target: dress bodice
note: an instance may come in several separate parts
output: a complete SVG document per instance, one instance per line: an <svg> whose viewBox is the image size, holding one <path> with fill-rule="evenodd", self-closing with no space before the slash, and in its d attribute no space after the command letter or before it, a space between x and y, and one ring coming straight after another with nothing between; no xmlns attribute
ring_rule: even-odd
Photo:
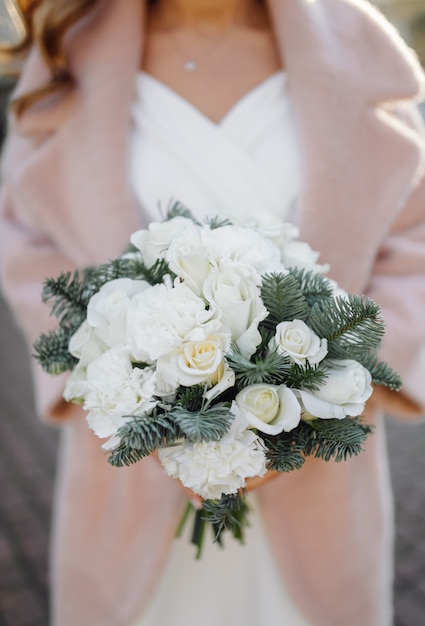
<svg viewBox="0 0 425 626"><path fill-rule="evenodd" d="M301 162L294 116L288 93L287 75L281 71L272 75L237 102L219 123L214 123L186 100L159 81L146 73L140 73L137 78L135 99L133 109L133 128L131 142L131 182L148 222L157 219L165 213L170 200L178 200L192 210L197 217L223 215L236 222L256 220L266 221L278 217L288 219L293 218L301 180Z"/></svg>

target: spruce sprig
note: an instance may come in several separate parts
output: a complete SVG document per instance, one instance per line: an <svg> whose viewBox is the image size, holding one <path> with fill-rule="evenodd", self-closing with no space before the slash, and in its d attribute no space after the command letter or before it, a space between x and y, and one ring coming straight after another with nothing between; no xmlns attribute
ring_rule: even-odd
<svg viewBox="0 0 425 626"><path fill-rule="evenodd" d="M261 292L261 297L266 308L269 312L268 316L262 323L268 328L275 328L277 324L283 321L290 321L297 319L304 321L308 319L310 311L309 306L298 281L295 277L290 274L271 273L266 274L262 277Z"/></svg>
<svg viewBox="0 0 425 626"><path fill-rule="evenodd" d="M296 279L309 306L312 307L315 303L332 298L333 294L332 286L327 278L310 270L301 269L296 267L291 267L289 270L290 274Z"/></svg>
<svg viewBox="0 0 425 626"><path fill-rule="evenodd" d="M250 359L242 355L238 347L233 344L231 352L226 355L226 360L235 374L236 385L239 389L249 385L262 383L273 384L279 384L285 381L291 368L289 357L278 353L275 349L263 356L255 355Z"/></svg>
<svg viewBox="0 0 425 626"><path fill-rule="evenodd" d="M358 359L361 364L367 369L368 369L372 377L372 382L376 385L383 385L394 391L400 391L403 385L402 380L398 373L393 370L385 361L379 361L375 354L364 355Z"/></svg>
<svg viewBox="0 0 425 626"><path fill-rule="evenodd" d="M34 352L34 356L39 362L42 368L50 375L59 375L65 372L73 370L78 361L68 350L69 338L76 329L72 326L62 325L57 330L42 334L33 344Z"/></svg>
<svg viewBox="0 0 425 626"><path fill-rule="evenodd" d="M311 455L326 461L333 459L337 462L346 461L349 457L356 456L362 452L364 443L368 435L373 432L373 427L362 423L359 418L348 417L341 420L335 419L323 420L325 419L317 419L303 423L304 452L307 456Z"/></svg>
<svg viewBox="0 0 425 626"><path fill-rule="evenodd" d="M312 308L309 321L309 325L319 337L326 338L328 342L328 358L343 359L349 358L357 360L379 347L384 333L384 323L380 315L380 307L371 299L351 294L346 297L339 297L317 303Z"/></svg>
<svg viewBox="0 0 425 626"><path fill-rule="evenodd" d="M194 223L199 224L192 213L184 204L179 201L175 201L170 204L166 214L166 220L170 220L176 217L184 217L193 221Z"/></svg>
<svg viewBox="0 0 425 626"><path fill-rule="evenodd" d="M85 319L87 304L85 297L85 285L83 280L81 271L76 270L73 272L62 272L56 279L48 278L43 282L42 297L43 304L51 302L51 314L60 319L62 324L67 324L78 325L77 319L80 323Z"/></svg>
<svg viewBox="0 0 425 626"><path fill-rule="evenodd" d="M196 411L191 411L181 406L174 406L168 413L168 419L171 419L180 429L188 441L195 443L218 441L227 433L234 418L228 406L221 404L217 404L212 406L204 406Z"/></svg>
<svg viewBox="0 0 425 626"><path fill-rule="evenodd" d="M202 509L200 513L203 521L211 523L215 532L215 541L221 543L221 535L225 530L230 531L237 541L243 542L243 533L244 529L248 524L247 516L249 509L244 496L239 492L235 494L222 495L220 500L204 500Z"/></svg>
<svg viewBox="0 0 425 626"><path fill-rule="evenodd" d="M135 463L152 453L160 447L171 445L181 438L182 434L177 424L166 415L155 410L151 415L145 414L137 416L131 416L131 419L118 429L117 435L120 439L120 443L112 451L108 460L111 465L115 467L127 466Z"/></svg>
<svg viewBox="0 0 425 626"><path fill-rule="evenodd" d="M293 431L287 432L283 432L277 436L262 435L266 448L267 466L269 470L275 470L279 472L290 472L301 468L305 461L305 457L304 452L305 442L300 428L298 428Z"/></svg>

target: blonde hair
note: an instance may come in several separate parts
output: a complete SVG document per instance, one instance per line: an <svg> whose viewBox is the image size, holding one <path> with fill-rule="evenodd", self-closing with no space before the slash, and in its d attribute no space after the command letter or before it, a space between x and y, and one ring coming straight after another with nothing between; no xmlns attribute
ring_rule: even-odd
<svg viewBox="0 0 425 626"><path fill-rule="evenodd" d="M73 84L74 80L69 69L64 51L64 37L70 27L83 17L98 4L99 0L15 0L22 18L24 35L19 42L1 50L3 59L9 61L25 56L33 45L37 46L44 61L50 72L50 78L49 82L33 90L18 97L10 103L15 114L19 117L34 104L43 98Z"/></svg>

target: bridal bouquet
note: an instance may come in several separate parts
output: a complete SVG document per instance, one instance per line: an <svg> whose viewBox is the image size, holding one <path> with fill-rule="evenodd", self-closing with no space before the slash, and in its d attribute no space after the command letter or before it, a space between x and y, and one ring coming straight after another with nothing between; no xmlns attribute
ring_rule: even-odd
<svg viewBox="0 0 425 626"><path fill-rule="evenodd" d="M297 238L297 228L282 221L266 229L252 225L237 225L216 218L201 224L177 203L163 220L131 235L132 250L107 264L46 280L42 299L53 302L52 311L59 319L58 330L41 336L35 345L36 357L51 375L71 370L64 394L66 400L83 404L89 426L100 437L114 467L135 463L157 450L165 471L204 498L202 510L196 513L194 541L200 549L205 524L212 524L218 541L226 528L241 540L247 517L244 488L248 478L262 476L269 470L290 471L300 468L308 455L338 462L359 453L371 429L360 417L376 383L398 390L402 384L397 374L374 355L385 332L378 305L367 298L347 294L326 276L327 267L317 264L317 254Z"/></svg>

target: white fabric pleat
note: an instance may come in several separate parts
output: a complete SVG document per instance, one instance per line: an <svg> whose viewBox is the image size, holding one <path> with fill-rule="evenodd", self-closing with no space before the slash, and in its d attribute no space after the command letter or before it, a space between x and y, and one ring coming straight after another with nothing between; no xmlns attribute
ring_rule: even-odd
<svg viewBox="0 0 425 626"><path fill-rule="evenodd" d="M161 209L164 214L171 199L179 200L199 216L224 215L239 222L257 218L263 222L288 215L288 211L293 211L300 186L301 162L290 101L286 96L286 74L280 72L273 75L241 99L227 114L219 124L215 124L184 99L159 81L144 73L138 75L136 100L133 110L134 124L131 147L131 181L145 215L149 221L159 218Z"/></svg>
<svg viewBox="0 0 425 626"><path fill-rule="evenodd" d="M137 78L131 141L131 183L146 223L160 219L172 199L182 202L199 218L217 215L229 217L234 220L268 224L279 219L293 219L301 185L302 165L294 119L288 94L287 77L282 71L269 78L241 99L218 124L214 123L183 98L149 75L141 72ZM132 626L194 626L200 624L204 626L310 626L290 599L270 548L255 495L249 494L252 511L244 547L228 536L224 550L207 540L202 559L197 561L187 535L175 541L158 588L147 610Z"/></svg>

